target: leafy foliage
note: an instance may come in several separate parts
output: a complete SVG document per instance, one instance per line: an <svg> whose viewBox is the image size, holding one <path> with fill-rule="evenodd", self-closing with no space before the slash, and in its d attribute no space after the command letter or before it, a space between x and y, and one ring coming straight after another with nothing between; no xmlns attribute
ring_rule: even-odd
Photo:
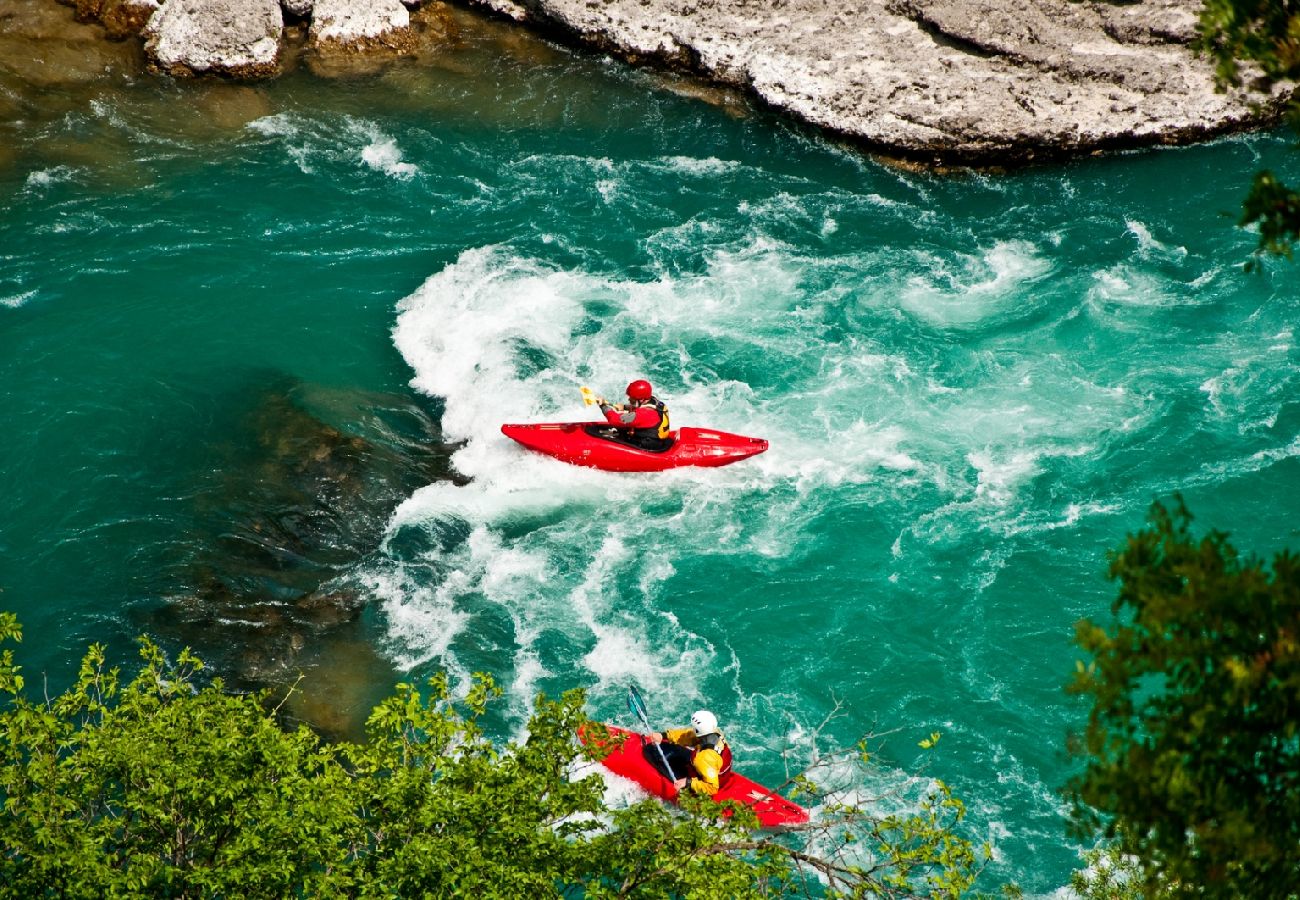
<svg viewBox="0 0 1300 900"><path fill-rule="evenodd" d="M1243 205L1243 214L1240 224L1247 225L1258 222L1260 227L1260 250L1271 254L1291 257L1293 244L1300 236L1300 193L1284 184L1269 170L1262 170L1256 174L1252 187ZM1254 267L1253 262L1248 264L1248 270Z"/></svg>
<svg viewBox="0 0 1300 900"><path fill-rule="evenodd" d="M1093 704L1083 742L1074 749L1086 759L1086 769L1069 784L1078 824L1085 833L1103 827L1121 852L1138 858L1148 895L1238 897L1300 894L1300 618L1300 568L1294 555L1283 551L1267 567L1258 560L1241 557L1221 532L1195 538L1190 529L1191 517L1180 500L1173 512L1156 503L1147 528L1129 537L1124 548L1110 557L1110 577L1120 583L1109 631L1085 620L1077 626L1076 640L1094 659L1080 667L1071 690L1090 698Z"/></svg>
<svg viewBox="0 0 1300 900"><path fill-rule="evenodd" d="M1070 886L1081 900L1153 900L1162 895L1157 892L1151 892L1143 883L1141 867L1135 858L1124 854L1117 845L1113 843L1087 851L1083 856L1087 868L1072 873Z"/></svg>
<svg viewBox="0 0 1300 900"><path fill-rule="evenodd" d="M1250 86L1261 92L1270 92L1278 82L1300 81L1300 6L1290 0L1206 0L1199 16L1196 48L1210 57L1215 65L1216 79L1221 87L1243 85L1242 63L1247 63L1259 77L1252 80ZM1243 205L1242 226L1258 223L1260 230L1259 252L1291 257L1294 242L1300 238L1300 194L1277 179L1273 173L1266 170L1258 173ZM1300 127L1300 103L1293 99L1291 106L1292 123Z"/></svg>
<svg viewBox="0 0 1300 900"><path fill-rule="evenodd" d="M574 896L586 898L741 897L958 897L972 886L986 857L956 832L965 810L941 783L914 814L876 818L860 806L840 805L800 832L778 835L761 832L751 811L688 796L682 812L651 800L613 810L604 804L604 783L574 737L578 728L601 729L585 719L581 691L554 701L539 697L524 740L498 747L484 732L479 721L500 691L484 676L458 701L442 676L421 689L405 683L371 712L365 744L327 744L308 729L283 730L266 695L228 695L219 679L201 687L195 682L203 664L186 651L171 663L155 645L141 641L142 669L125 684L97 645L88 651L74 687L52 700L30 701L10 648L0 654L0 793L0 897L318 897L330 898ZM13 615L0 612L0 641L22 639ZM798 789L816 792L816 781L804 774L792 779Z"/></svg>

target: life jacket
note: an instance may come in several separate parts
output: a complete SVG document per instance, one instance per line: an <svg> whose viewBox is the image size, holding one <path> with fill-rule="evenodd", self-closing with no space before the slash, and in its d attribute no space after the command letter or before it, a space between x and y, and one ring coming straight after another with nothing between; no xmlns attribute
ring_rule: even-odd
<svg viewBox="0 0 1300 900"><path fill-rule="evenodd" d="M632 436L638 440L647 441L663 441L668 440L671 432L671 426L667 407L663 402L652 396L647 405L653 408L659 415L659 421L656 426L632 429Z"/></svg>
<svg viewBox="0 0 1300 900"><path fill-rule="evenodd" d="M701 771L695 765L696 757L703 751L707 750L712 751L720 757L722 762L718 770L719 785L724 783L732 768L732 751L720 732L709 735L699 737L696 744L692 748L692 764L696 771Z"/></svg>

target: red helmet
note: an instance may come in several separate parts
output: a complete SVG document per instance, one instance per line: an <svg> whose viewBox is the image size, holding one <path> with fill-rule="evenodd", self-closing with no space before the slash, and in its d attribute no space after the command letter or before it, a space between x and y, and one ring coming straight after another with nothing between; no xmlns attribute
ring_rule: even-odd
<svg viewBox="0 0 1300 900"><path fill-rule="evenodd" d="M626 393L630 399L640 401L649 400L652 395L652 385L647 381L642 379L633 381L628 385Z"/></svg>

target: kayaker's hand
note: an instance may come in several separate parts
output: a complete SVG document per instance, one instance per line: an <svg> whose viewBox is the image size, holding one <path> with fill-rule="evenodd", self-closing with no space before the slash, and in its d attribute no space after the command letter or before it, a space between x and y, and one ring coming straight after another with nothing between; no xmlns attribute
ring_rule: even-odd
<svg viewBox="0 0 1300 900"><path fill-rule="evenodd" d="M661 743L662 739L661 734L656 732L648 735L648 740L652 743L657 744Z"/></svg>
<svg viewBox="0 0 1300 900"><path fill-rule="evenodd" d="M674 783L674 785L679 791L685 788L687 784L687 778L678 778Z"/></svg>

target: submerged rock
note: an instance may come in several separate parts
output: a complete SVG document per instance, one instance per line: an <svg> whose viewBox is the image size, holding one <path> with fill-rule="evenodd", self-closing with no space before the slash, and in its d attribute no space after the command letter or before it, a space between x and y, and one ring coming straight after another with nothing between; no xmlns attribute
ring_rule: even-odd
<svg viewBox="0 0 1300 900"><path fill-rule="evenodd" d="M283 17L278 0L166 0L149 21L145 29L145 50L154 68L171 75L220 74L243 78L265 77L279 73Z"/></svg>
<svg viewBox="0 0 1300 900"><path fill-rule="evenodd" d="M886 152L936 161L1002 162L1081 153L1101 149L1188 141L1257 125L1278 115L1282 94L1260 111L1244 95L1216 93L1211 64L1194 56L1189 45L1200 0L1158 0L1114 6L1105 2L1039 0L1029 6L1015 0L870 0L857 4L828 4L821 0L472 0L501 14L576 36L581 41L625 58L689 70L750 91L766 103L813 124Z"/></svg>
<svg viewBox="0 0 1300 900"><path fill-rule="evenodd" d="M127 45L105 42L102 30L76 20L69 10L46 0L6 0L0 6L0 96L7 96L12 113L0 107L0 120L25 112L25 97L41 91L41 105L54 106L62 101L65 91L43 91L49 88L63 88L100 82L108 78L121 78L139 69L138 51Z"/></svg>
<svg viewBox="0 0 1300 900"><path fill-rule="evenodd" d="M363 620L367 596L350 581L353 568L379 545L391 510L417 488L436 479L454 478L435 416L408 397L329 390L282 382L268 386L201 479L194 503L195 531L182 536L165 603L146 625L172 643L192 646L236 687L285 689L304 671L329 688L329 693L293 701L294 713L333 734L351 733L369 707L369 686L391 683L391 668L371 647L372 636ZM335 671L338 658L350 660L346 670ZM340 707L336 694L352 697Z"/></svg>

